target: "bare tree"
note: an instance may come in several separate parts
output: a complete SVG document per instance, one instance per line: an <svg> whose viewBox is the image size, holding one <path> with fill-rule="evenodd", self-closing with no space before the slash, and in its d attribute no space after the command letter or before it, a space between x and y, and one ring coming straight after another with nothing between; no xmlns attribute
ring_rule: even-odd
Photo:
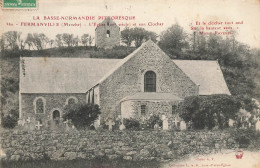
<svg viewBox="0 0 260 168"><path fill-rule="evenodd" d="M13 31L9 31L3 34L4 38L3 37L4 41L4 42L7 48L9 47L11 50L18 49L19 49L19 45L17 45L21 42L20 41L21 32Z"/></svg>
<svg viewBox="0 0 260 168"><path fill-rule="evenodd" d="M33 44L33 35L30 33L28 33L25 41L25 44L27 44L29 48L30 51L31 47L34 49Z"/></svg>

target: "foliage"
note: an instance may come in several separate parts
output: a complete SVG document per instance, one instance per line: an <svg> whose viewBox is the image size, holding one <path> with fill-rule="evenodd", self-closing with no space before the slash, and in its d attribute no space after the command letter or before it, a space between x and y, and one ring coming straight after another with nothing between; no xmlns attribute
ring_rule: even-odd
<svg viewBox="0 0 260 168"><path fill-rule="evenodd" d="M159 116L159 115L154 114L151 116L150 117L145 123L146 127L150 129L154 129L154 125L157 124L160 126L158 127L162 127L162 121L160 117Z"/></svg>
<svg viewBox="0 0 260 168"><path fill-rule="evenodd" d="M183 28L177 24L176 24L172 26L165 31L161 33L159 44L160 48L164 50L170 57L175 58L181 58L182 53L181 55L182 50L188 47L187 34L188 33L184 32Z"/></svg>
<svg viewBox="0 0 260 168"><path fill-rule="evenodd" d="M85 46L87 46L89 38L89 34L83 34L81 37L81 43Z"/></svg>
<svg viewBox="0 0 260 168"><path fill-rule="evenodd" d="M9 49L14 50L18 50L20 45L20 43L22 47L23 40L20 38L22 33L21 32L13 31L9 31L4 33L3 32L1 39L1 51L2 51L9 48Z"/></svg>
<svg viewBox="0 0 260 168"><path fill-rule="evenodd" d="M124 124L127 130L140 130L140 124L138 120L132 118L128 119L129 118L124 118L123 120L123 124Z"/></svg>
<svg viewBox="0 0 260 168"><path fill-rule="evenodd" d="M183 105L183 109L181 112L180 117L182 117L185 121L186 122L192 121L193 123L193 127L196 129L203 129L206 127L210 129L214 128L212 127L217 127L222 129L226 127L227 127L229 118L230 119L235 119L235 115L238 111L241 106L241 105L234 97L226 95L212 95L208 96L193 96L185 98Z"/></svg>
<svg viewBox="0 0 260 168"><path fill-rule="evenodd" d="M254 130L250 129L232 129L230 132L232 138L234 138L234 139L238 144L239 142L239 147L241 148L245 148L249 146L252 142L256 142L260 140L260 133ZM259 148L259 143L258 146Z"/></svg>
<svg viewBox="0 0 260 168"><path fill-rule="evenodd" d="M11 110L9 114L5 115L2 112L1 115L1 123L3 128L13 129L17 124L17 123L19 116L17 111L13 110Z"/></svg>
<svg viewBox="0 0 260 168"><path fill-rule="evenodd" d="M129 48L134 41L135 47L137 47L141 46L142 43L150 38L152 40L155 42L157 41L157 34L153 32L145 30L144 28L140 28L136 27L134 28L130 28L126 27L121 33L121 38L123 43L125 43Z"/></svg>
<svg viewBox="0 0 260 168"><path fill-rule="evenodd" d="M63 116L64 120L71 120L72 124L78 129L82 129L87 128L92 124L93 124L96 119L98 119L98 116L101 114L99 106L96 104L76 103L78 104L70 104L65 106L64 111L65 112Z"/></svg>
<svg viewBox="0 0 260 168"><path fill-rule="evenodd" d="M63 33L61 37L62 37L63 44L66 44L68 47L72 46L73 42L73 34Z"/></svg>

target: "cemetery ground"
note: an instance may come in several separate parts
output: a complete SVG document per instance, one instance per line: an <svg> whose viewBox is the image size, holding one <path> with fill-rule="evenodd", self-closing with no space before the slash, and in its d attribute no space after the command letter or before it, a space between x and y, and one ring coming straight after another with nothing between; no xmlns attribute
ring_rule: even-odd
<svg viewBox="0 0 260 168"><path fill-rule="evenodd" d="M35 168L33 167L42 168L48 167L51 168L57 167L68 168L84 168L143 168L147 167L152 168L158 168L162 167L164 168L177 167L183 165L190 165L195 163L200 165L204 164L226 165L226 167L239 168L244 164L248 162L248 165L244 166L250 168L258 164L260 152L260 132L255 132L252 130L246 130L231 128L221 130L196 130L176 131L170 130L166 131L160 130L150 130L145 132L141 131L130 131L126 130L122 131L96 130L97 131L89 130L85 131L93 137L97 134L115 138L116 135L121 135L116 138L121 142L129 133L129 137L133 137L135 138L141 136L141 138L146 143L144 148L148 147L154 144L160 145L165 141L164 146L156 148L155 150L167 150L167 146L171 149L177 150L175 151L171 158L166 157L165 159L158 158L153 151L149 149L150 155L144 160L139 160L129 159L126 157L119 157L115 159L108 158L106 154L101 156L96 157L93 159L81 158L57 160L53 160L47 156L47 155L40 159L19 160L6 160L2 159L0 166L2 168ZM182 142L177 142L177 147L172 147L168 140L175 137L162 137L162 135L174 135L183 139L188 137L194 140L196 144L200 144L203 146L206 140L200 137L206 135L212 135L213 141L218 141L222 135L232 134L231 135L236 142L230 142L227 147L223 147L223 144L219 143L214 145L210 150L203 150L207 148L202 147L198 148L195 144L195 151L182 151L182 148L187 148L184 146L193 146L193 141L183 145ZM244 155L242 159L237 159L236 154L238 150L243 151ZM56 132L57 136L64 134L71 134L67 132ZM152 143L149 143L142 138L151 139ZM11 131L9 130L0 130L1 133ZM19 139L18 134L13 136ZM208 158L216 160L207 161ZM36 131L29 134L37 133ZM134 142L139 145L138 141ZM229 140L228 136L225 140ZM48 140L52 142L56 140ZM109 141L107 145L111 145ZM15 132L18 130L11 130ZM29 138L28 141L32 141Z"/></svg>

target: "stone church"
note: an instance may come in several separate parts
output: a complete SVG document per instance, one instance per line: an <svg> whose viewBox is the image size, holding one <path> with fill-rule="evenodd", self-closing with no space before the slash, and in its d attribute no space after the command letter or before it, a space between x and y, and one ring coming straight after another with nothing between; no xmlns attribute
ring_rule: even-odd
<svg viewBox="0 0 260 168"><path fill-rule="evenodd" d="M176 125L176 121L178 110L178 105L183 101L185 97L195 95L230 94L219 65L217 61L189 60L173 60L168 56L152 41L148 40L132 53L123 59L105 59L83 58L60 58L38 57L22 57L20 61L20 120L28 120L40 121L43 125L47 125L48 121L62 118L64 106L71 103L88 102L100 105L101 111L101 116L95 125L99 125L100 121L104 121L110 118L116 119L119 115L123 118L135 118L141 121L147 118L152 114L157 114L166 116L170 126Z"/></svg>

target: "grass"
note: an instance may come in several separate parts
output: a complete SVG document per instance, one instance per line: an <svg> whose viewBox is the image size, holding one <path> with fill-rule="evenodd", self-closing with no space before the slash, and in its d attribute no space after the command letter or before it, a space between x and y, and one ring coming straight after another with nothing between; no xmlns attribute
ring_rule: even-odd
<svg viewBox="0 0 260 168"><path fill-rule="evenodd" d="M6 161L2 161L0 165L1 168L147 168L157 168L161 167L161 163L160 163L156 161L136 161L116 160L110 161L101 159L99 160L85 160L57 161L48 160L28 161L14 161L10 162Z"/></svg>

